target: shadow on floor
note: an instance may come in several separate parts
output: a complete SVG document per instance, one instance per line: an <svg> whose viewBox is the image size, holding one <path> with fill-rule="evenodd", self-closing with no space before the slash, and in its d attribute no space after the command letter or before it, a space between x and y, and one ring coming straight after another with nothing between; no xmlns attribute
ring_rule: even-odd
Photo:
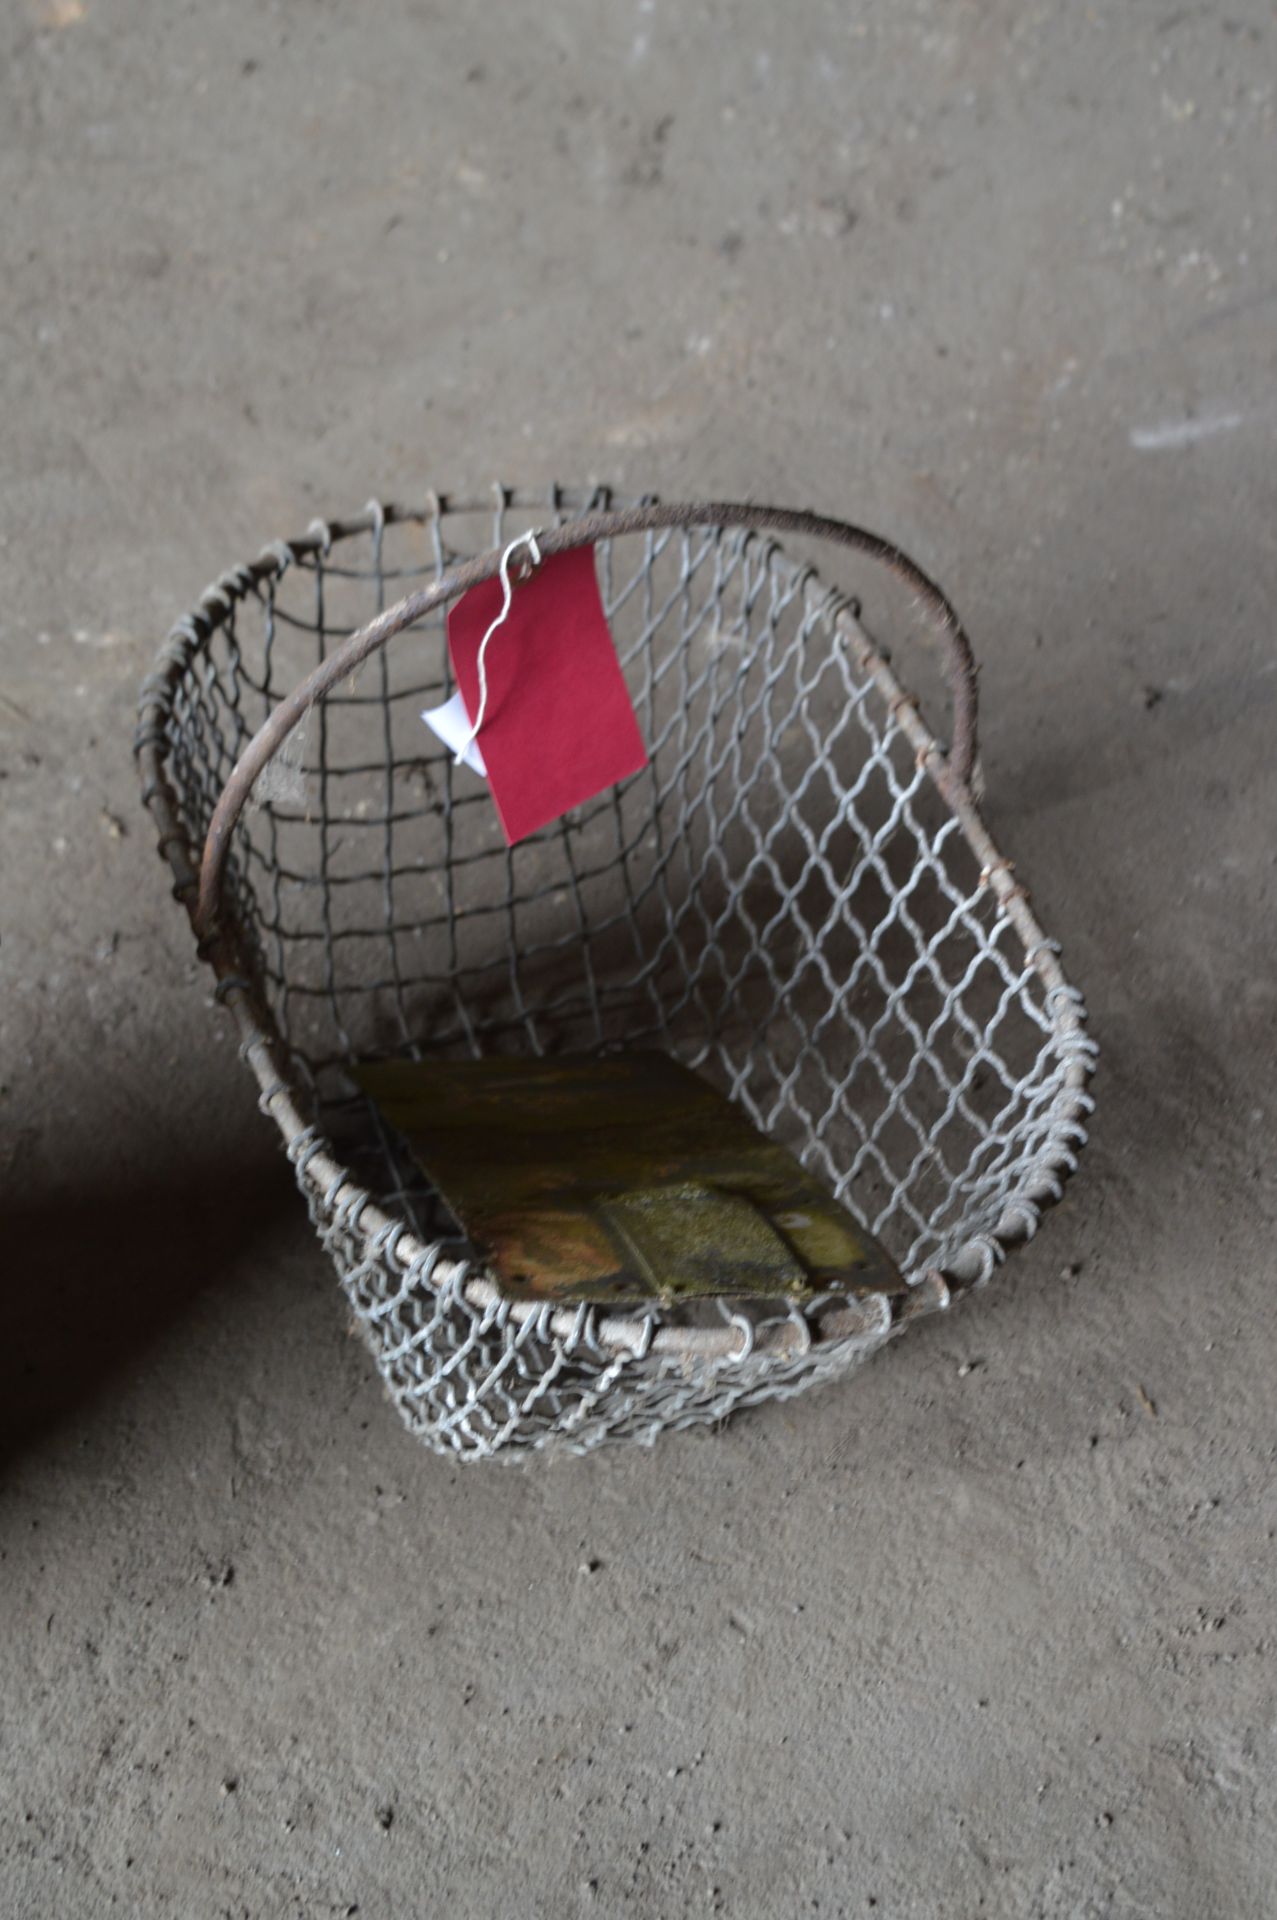
<svg viewBox="0 0 1277 1920"><path fill-rule="evenodd" d="M9 1458L99 1393L111 1379L168 1331L253 1243L299 1204L286 1163L269 1155L222 1164L188 1163L156 1168L147 1183L51 1194L7 1205L3 1231L5 1270L0 1289L0 1459Z"/></svg>

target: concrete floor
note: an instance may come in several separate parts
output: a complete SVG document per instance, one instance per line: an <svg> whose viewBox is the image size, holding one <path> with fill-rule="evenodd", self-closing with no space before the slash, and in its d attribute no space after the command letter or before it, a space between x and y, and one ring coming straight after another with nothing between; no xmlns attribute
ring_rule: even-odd
<svg viewBox="0 0 1277 1920"><path fill-rule="evenodd" d="M17 0L0 23L3 657L4 1275L0 1910L11 1916L800 1915L1259 1920L1277 1902L1277 1690L1274 1686L1274 832L1275 54L1270 5L1026 5L1020 0L493 6ZM501 475L810 504L890 532L947 583L981 649L988 812L1087 993L1104 1056L1094 1139L1066 1205L978 1302L920 1329L843 1386L642 1452L512 1471L451 1469L402 1433L346 1320L158 865L128 759L135 689L168 622L224 566L325 512Z"/></svg>

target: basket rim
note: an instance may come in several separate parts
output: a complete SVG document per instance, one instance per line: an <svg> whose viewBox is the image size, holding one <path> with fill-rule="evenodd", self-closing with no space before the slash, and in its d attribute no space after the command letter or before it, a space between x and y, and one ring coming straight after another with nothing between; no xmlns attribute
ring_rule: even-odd
<svg viewBox="0 0 1277 1920"><path fill-rule="evenodd" d="M559 510L553 526L534 530L542 558L623 535L677 529L739 529L747 539L761 530L796 533L858 551L901 580L934 618L945 655L945 669L954 711L953 743L947 755L947 769L962 786L969 786L974 774L977 745L977 679L971 647L954 607L933 580L900 547L867 529L804 510L728 502L663 503L653 500L616 506L609 503L566 515ZM399 633L498 573L513 549L497 547L441 570L429 585L410 593L348 636L283 698L244 748L226 780L210 820L200 862L195 928L198 937L209 938L216 933L222 882L234 829L262 772L309 710ZM279 547L272 547L240 573L251 587L279 566ZM325 556L338 534L333 523L314 522L310 533ZM386 509L369 502L369 528L385 528ZM498 489L498 513L516 502L504 489ZM800 569L800 579L816 578L814 567ZM773 536L768 552L772 558L781 549ZM458 505L445 510L454 513L477 510ZM841 599L832 589L826 590L831 601Z"/></svg>
<svg viewBox="0 0 1277 1920"><path fill-rule="evenodd" d="M370 501L361 513L335 520L314 520L302 538L270 543L254 562L226 570L173 627L142 687L134 746L145 805L157 827L158 851L173 872L173 895L186 907L201 957L217 976L216 999L230 1010L240 1035L240 1053L258 1080L260 1109L276 1123L325 1246L340 1232L358 1235L382 1257L438 1294L454 1290L487 1319L521 1327L536 1320L539 1332L606 1355L743 1362L752 1356L791 1357L798 1350L887 1337L921 1314L945 1308L953 1298L985 1283L1014 1246L1032 1237L1046 1208L1060 1199L1087 1135L1096 1044L1086 1035L1084 998L1060 967L1058 944L1045 936L1013 867L994 844L972 791L975 739L974 670L965 636L945 596L900 549L862 530L790 510L722 503L662 507L651 494L613 510L610 490L554 487L549 494L495 486L485 499L430 492L420 509ZM660 1302L637 1313L509 1300L483 1271L446 1257L355 1181L331 1144L303 1114L304 1091L289 1073L282 1036L251 982L234 927L200 914L200 858L185 832L167 771L173 697L189 663L265 579L279 579L298 558L327 553L336 543L396 522L426 524L495 507L556 517L542 545L563 525L590 528L562 546L664 526L733 525L745 530L852 533L857 545L928 591L958 646L949 679L957 697L965 655L972 697L962 766L939 745L918 704L861 623L857 606L840 597L832 622L851 647L860 671L874 683L960 830L1043 985L1051 1036L1065 1071L1049 1140L991 1232L969 1236L945 1268L930 1266L912 1278L904 1297L869 1296L824 1304L756 1329L742 1312L711 1328L662 1324ZM439 605L498 569L501 547L442 573L427 604ZM423 606L390 623L418 594L351 638L385 627L374 646L422 616ZM330 657L348 674L350 645ZM297 709L295 720L327 689L322 688Z"/></svg>

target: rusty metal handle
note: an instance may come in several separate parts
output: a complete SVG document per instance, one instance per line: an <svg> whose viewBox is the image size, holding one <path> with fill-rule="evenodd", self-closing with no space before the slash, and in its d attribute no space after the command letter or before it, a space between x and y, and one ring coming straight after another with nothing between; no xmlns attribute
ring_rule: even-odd
<svg viewBox="0 0 1277 1920"><path fill-rule="evenodd" d="M764 529L822 539L863 553L880 563L913 590L939 623L953 708L953 734L947 769L963 788L970 786L977 750L976 668L969 641L953 607L939 588L908 555L882 537L858 527L799 510L728 503L649 505L588 513L536 534L543 558L606 538L666 528L733 526ZM502 551L495 549L446 572L429 585L411 594L348 637L279 704L239 757L217 802L204 843L194 924L198 938L208 942L215 933L223 876L233 830L261 772L308 710L398 633L448 601L497 574Z"/></svg>

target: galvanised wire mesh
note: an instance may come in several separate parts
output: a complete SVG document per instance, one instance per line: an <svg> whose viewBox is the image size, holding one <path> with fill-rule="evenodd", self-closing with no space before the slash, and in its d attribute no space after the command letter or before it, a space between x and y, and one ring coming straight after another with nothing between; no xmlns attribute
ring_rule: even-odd
<svg viewBox="0 0 1277 1920"><path fill-rule="evenodd" d="M425 730L419 712L451 694L444 600L319 700L260 777L228 846L218 927L202 942L354 1313L406 1424L436 1448L464 1459L553 1444L577 1450L706 1421L844 1372L911 1318L982 1282L1060 1190L1084 1134L1090 1054L1080 1002L971 802L850 600L752 525L716 523L606 532L595 539L602 595L651 760L648 769L510 850L484 786ZM603 1050L658 1045L706 1075L868 1221L911 1283L906 1300L714 1301L618 1313L504 1301L443 1206L351 1077L353 1064L383 1058ZM144 690L139 745L145 788L180 895L194 912L200 852L233 765L298 682L390 603L514 538L609 506L598 492L524 497L500 489L478 508L433 497L419 512L371 506L226 574L178 626Z"/></svg>

